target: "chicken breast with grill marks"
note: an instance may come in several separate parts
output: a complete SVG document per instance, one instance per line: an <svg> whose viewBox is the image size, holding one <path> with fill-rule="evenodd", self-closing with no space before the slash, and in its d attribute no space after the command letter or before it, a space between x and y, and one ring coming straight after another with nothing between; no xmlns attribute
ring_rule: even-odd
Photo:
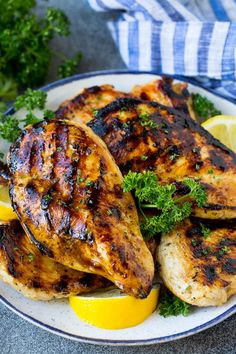
<svg viewBox="0 0 236 354"><path fill-rule="evenodd" d="M112 85L102 85L100 86L95 86L83 89L82 92L71 99L64 101L60 106L55 113L58 118L62 119L66 119L73 120L79 123L86 123L90 121L96 111L117 99L117 98L129 96L129 95L119 91L115 90Z"/></svg>
<svg viewBox="0 0 236 354"><path fill-rule="evenodd" d="M68 119L80 123L88 123L92 118L98 109L99 110L119 98L126 97L135 97L150 101L156 101L162 104L173 107L186 113L190 113L194 119L194 114L192 110L190 93L188 92L186 83L178 83L174 84L172 79L163 78L163 79L153 81L143 85L139 85L134 87L131 93L125 93L117 90L111 85L94 86L83 89L81 93L72 98L65 101L61 104L55 113L59 119Z"/></svg>
<svg viewBox="0 0 236 354"><path fill-rule="evenodd" d="M112 284L103 277L74 270L56 262L40 252L25 233L18 220L11 220L9 221L0 221L0 279L10 285L25 296L34 300L48 300L66 297L83 293L87 293Z"/></svg>
<svg viewBox="0 0 236 354"><path fill-rule="evenodd" d="M167 78L162 78L164 79L155 80L143 85L137 85L131 90L132 95L143 100L152 101L157 102L166 106L172 107L178 110L190 115L195 120L195 115L192 108L192 100L190 94L188 90L188 83L174 83L173 79Z"/></svg>
<svg viewBox="0 0 236 354"><path fill-rule="evenodd" d="M190 191L181 183L185 177L195 178L205 187L208 197L208 202L204 208L194 207L195 216L206 218L236 218L236 154L222 144L187 115L172 108L164 106L154 102L150 102L129 98L121 98L100 110L94 119L87 124L103 139L124 175L130 170L138 172L149 170L154 171L158 176L160 183L174 183L179 193L184 195Z"/></svg>
<svg viewBox="0 0 236 354"><path fill-rule="evenodd" d="M27 128L11 147L9 159L9 167L11 175L10 193L14 208L18 215L26 231L38 248L55 260L67 266L78 270L101 275L109 279L128 294L142 298L147 296L152 286L154 271L154 264L152 256L143 240L139 227L137 212L131 194L123 193L121 185L123 177L103 142L88 127L76 125L67 121L52 120L48 122L42 122L32 127Z"/></svg>
<svg viewBox="0 0 236 354"><path fill-rule="evenodd" d="M157 253L157 259L160 264L160 274L166 286L177 296L184 301L193 305L200 306L214 306L221 305L227 301L230 296L236 294L236 220L226 225L223 221L214 223L201 220L187 220L170 232L163 235ZM203 227L209 228L209 234L204 234Z"/></svg>

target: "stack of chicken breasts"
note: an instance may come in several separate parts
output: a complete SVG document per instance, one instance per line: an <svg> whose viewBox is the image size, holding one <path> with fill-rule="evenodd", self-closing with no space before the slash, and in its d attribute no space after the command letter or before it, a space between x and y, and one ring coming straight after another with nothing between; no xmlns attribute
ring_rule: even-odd
<svg viewBox="0 0 236 354"><path fill-rule="evenodd" d="M63 103L55 113L55 118L27 127L10 149L7 168L1 166L0 183L8 184L13 207L19 219L0 223L0 278L28 297L37 300L49 300L92 291L114 285L127 294L139 298L147 297L153 285L155 270L160 275L166 287L183 301L198 306L212 306L224 304L236 291L236 155L201 127L196 121L191 106L191 99L186 84L174 84L169 78L134 87L130 94L117 91L110 85L96 86L85 89L75 97ZM145 242L140 231L139 216L132 195L122 191L122 178L130 171L140 172L153 171L161 184L174 183L179 193L185 194L182 182L186 177L197 179L206 191L208 200L203 209L194 204L192 216L181 223L170 233L159 235ZM151 126L142 125L139 117L143 112L157 124ZM206 255L202 250L211 247L217 250L227 247L227 252L210 252ZM206 239L202 232L202 222L212 231Z"/></svg>

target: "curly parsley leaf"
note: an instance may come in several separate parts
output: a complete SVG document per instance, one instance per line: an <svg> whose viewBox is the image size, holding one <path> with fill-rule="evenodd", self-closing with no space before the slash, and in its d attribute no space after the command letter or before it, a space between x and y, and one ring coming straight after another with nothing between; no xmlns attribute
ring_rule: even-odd
<svg viewBox="0 0 236 354"><path fill-rule="evenodd" d="M69 59L68 59L63 63L59 66L58 73L59 78L64 78L70 76L74 74L77 66L82 58L82 54L81 53L77 53L73 58Z"/></svg>
<svg viewBox="0 0 236 354"><path fill-rule="evenodd" d="M51 119L55 117L55 112L51 111L53 110L46 109L45 111L44 109L44 118L47 119Z"/></svg>
<svg viewBox="0 0 236 354"><path fill-rule="evenodd" d="M55 35L66 36L70 34L69 25L69 20L63 11L55 8L49 7L46 13L42 18L38 18L33 12L36 2L35 0L5 0L0 2L0 99L2 101L10 101L15 99L18 87L22 88L29 87L34 87L43 83L47 75L52 55L51 51L49 47L49 42L53 39ZM74 58L70 64L71 73L75 66Z"/></svg>
<svg viewBox="0 0 236 354"><path fill-rule="evenodd" d="M189 314L190 309L190 305L180 299L174 295L170 293L165 292L162 296L161 301L160 299L159 311L160 315L164 317L181 315L186 316Z"/></svg>
<svg viewBox="0 0 236 354"><path fill-rule="evenodd" d="M55 8L49 7L47 10L46 18L45 23L48 26L47 31L51 30L50 31L58 33L58 34L63 36L67 36L70 34L69 25L70 24L69 20L63 11L60 10Z"/></svg>
<svg viewBox="0 0 236 354"><path fill-rule="evenodd" d="M15 101L14 106L16 110L23 108L28 109L26 110L31 111L35 109L43 110L45 106L47 97L47 93L43 91L33 90L29 88L28 88L23 95L18 96Z"/></svg>
<svg viewBox="0 0 236 354"><path fill-rule="evenodd" d="M200 223L201 231L201 233L205 239L209 237L211 233L211 230L206 226L202 223Z"/></svg>
<svg viewBox="0 0 236 354"><path fill-rule="evenodd" d="M203 119L207 119L213 116L217 115L222 114L222 112L216 108L212 102L205 97L200 95L201 94L194 94L193 92L192 97L192 106L194 111L197 115L198 117Z"/></svg>
<svg viewBox="0 0 236 354"><path fill-rule="evenodd" d="M196 201L198 206L201 207L202 207L206 204L207 200L207 196L203 187L195 180L190 178L186 178L185 180L184 178L183 184L185 184L190 190L189 195L193 197Z"/></svg>
<svg viewBox="0 0 236 354"><path fill-rule="evenodd" d="M182 182L189 188L189 192L185 195L180 197L175 197L176 187L172 184L162 185L158 183L157 177L153 172L147 171L149 172L139 173L130 171L123 179L123 191L128 192L133 191L136 198L138 207L142 216L141 230L145 238L147 239L156 235L159 233L165 233L170 231L180 222L187 218L192 213L192 204L189 199L194 200L199 206L203 206L207 199L206 194L202 186L196 181L192 179L186 179ZM144 213L146 209L152 209L156 215L152 216L148 216Z"/></svg>
<svg viewBox="0 0 236 354"><path fill-rule="evenodd" d="M22 95L17 97L16 101L14 105L15 109L26 108L27 112L24 119L18 120L15 115L10 115L4 116L2 113L0 116L0 137L10 142L15 141L21 133L21 130L19 126L21 122L24 123L24 126L31 125L35 124L43 120L43 118L40 118L35 115L34 110L37 109L42 111L45 119L49 119L54 117L54 112L50 110L44 110L47 98L47 94L46 92L29 89Z"/></svg>
<svg viewBox="0 0 236 354"><path fill-rule="evenodd" d="M0 73L0 95L1 99L7 101L11 101L15 99L17 94L17 85L13 78L5 76L3 73ZM1 107L0 109L1 111Z"/></svg>
<svg viewBox="0 0 236 354"><path fill-rule="evenodd" d="M19 122L16 117L10 115L4 116L2 113L0 116L0 136L4 139L10 142L15 141L21 133L21 129L19 127Z"/></svg>
<svg viewBox="0 0 236 354"><path fill-rule="evenodd" d="M24 126L33 125L43 120L37 117L31 112L30 112L26 114L26 118L23 120L21 121L24 122Z"/></svg>

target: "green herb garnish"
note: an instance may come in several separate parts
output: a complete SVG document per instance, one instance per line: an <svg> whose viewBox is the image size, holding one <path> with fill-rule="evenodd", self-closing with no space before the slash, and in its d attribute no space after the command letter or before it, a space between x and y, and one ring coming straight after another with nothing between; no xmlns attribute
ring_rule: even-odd
<svg viewBox="0 0 236 354"><path fill-rule="evenodd" d="M19 127L19 122L15 116L7 115L9 116L4 116L4 115L0 113L0 136L4 139L10 142L12 142L16 140L21 133L21 129Z"/></svg>
<svg viewBox="0 0 236 354"><path fill-rule="evenodd" d="M200 169L201 165L197 163L195 165L195 170L198 171Z"/></svg>
<svg viewBox="0 0 236 354"><path fill-rule="evenodd" d="M27 89L23 95L17 97L14 107L17 110L23 108L27 109L27 112L24 119L17 119L15 115L4 115L0 112L0 137L10 142L15 141L21 133L20 123L22 123L26 126L31 124L35 124L43 120L39 118L34 114L34 110L38 109L40 110L44 110L46 102L47 97L47 93L42 91ZM49 114L52 111L46 110L43 115Z"/></svg>
<svg viewBox="0 0 236 354"><path fill-rule="evenodd" d="M78 65L82 58L82 54L81 53L77 53L73 58L69 59L67 59L64 63L59 66L58 73L59 78L64 78L73 75Z"/></svg>
<svg viewBox="0 0 236 354"><path fill-rule="evenodd" d="M33 262L35 258L33 254L31 253L29 253L28 256L29 261L32 262Z"/></svg>
<svg viewBox="0 0 236 354"><path fill-rule="evenodd" d="M159 310L160 315L164 317L181 315L186 316L189 314L190 309L190 305L180 299L174 295L169 293L165 292L162 297L160 301Z"/></svg>
<svg viewBox="0 0 236 354"><path fill-rule="evenodd" d="M141 122L141 125L145 127L156 128L158 126L155 122L150 119L148 114L147 113L143 113L139 115L139 118Z"/></svg>
<svg viewBox="0 0 236 354"><path fill-rule="evenodd" d="M201 231L202 234L205 239L211 234L211 230L204 225L205 224L200 223Z"/></svg>
<svg viewBox="0 0 236 354"><path fill-rule="evenodd" d="M216 108L212 102L205 97L200 95L201 94L194 94L193 92L192 97L192 104L194 112L196 113L199 118L203 119L207 119L213 116L217 115L222 114L221 111Z"/></svg>
<svg viewBox="0 0 236 354"><path fill-rule="evenodd" d="M94 182L92 181L90 181L88 180L85 185L87 186L85 187L89 187L93 186Z"/></svg>
<svg viewBox="0 0 236 354"><path fill-rule="evenodd" d="M52 199L52 196L49 194L48 194L44 196L43 199L44 203L48 204Z"/></svg>
<svg viewBox="0 0 236 354"><path fill-rule="evenodd" d="M190 215L192 211L192 204L188 199L193 199L200 208L206 203L207 197L203 187L198 182L193 179L187 178L182 183L188 187L189 191L186 195L178 197L174 197L176 190L175 185L171 184L165 185L161 185L158 183L157 176L152 172L137 173L129 171L129 173L124 177L123 184L123 191L126 192L134 191L134 194L137 199L138 207L142 216L141 230L145 238L149 238L154 236L159 233L166 233L173 229L177 223L182 221ZM150 217L145 214L145 209L151 209L156 210L156 215Z"/></svg>
<svg viewBox="0 0 236 354"><path fill-rule="evenodd" d="M224 248L223 246L219 252L219 255L222 256L228 252L229 250L230 249L226 246L224 246Z"/></svg>
<svg viewBox="0 0 236 354"><path fill-rule="evenodd" d="M32 11L36 5L36 0L5 0L0 2L0 51L1 55L0 62L0 98L6 101L14 100L17 94L17 87L34 87L42 83L46 78L52 54L48 45L55 35L66 36L69 34L69 21L65 14L60 10L55 8L49 7L45 15L38 19Z"/></svg>
<svg viewBox="0 0 236 354"><path fill-rule="evenodd" d="M111 216L113 213L112 209L108 209L107 211L107 215Z"/></svg>
<svg viewBox="0 0 236 354"><path fill-rule="evenodd" d="M25 93L17 97L14 106L16 110L23 108L27 109L29 111L33 111L34 109L38 109L42 110L44 109L47 97L47 93L43 91L39 91L30 89L28 88L25 92Z"/></svg>

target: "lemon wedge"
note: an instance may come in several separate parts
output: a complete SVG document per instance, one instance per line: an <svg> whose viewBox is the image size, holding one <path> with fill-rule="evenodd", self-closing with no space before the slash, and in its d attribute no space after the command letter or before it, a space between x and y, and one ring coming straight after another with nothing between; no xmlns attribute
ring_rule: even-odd
<svg viewBox="0 0 236 354"><path fill-rule="evenodd" d="M157 306L159 291L159 286L155 286L151 291L147 298L143 299L138 299L120 292L119 289L115 289L78 296L72 296L69 298L69 302L72 308L79 318L85 322L100 328L114 330L127 328L135 326L141 323L150 316Z"/></svg>
<svg viewBox="0 0 236 354"><path fill-rule="evenodd" d="M203 127L208 131L216 138L222 142L222 143L235 152L236 152L236 117L223 115L219 115L209 119L202 124Z"/></svg>
<svg viewBox="0 0 236 354"><path fill-rule="evenodd" d="M11 205L9 194L9 190L7 185L0 185L0 219L6 221L12 219L17 219L17 216L13 209Z"/></svg>

